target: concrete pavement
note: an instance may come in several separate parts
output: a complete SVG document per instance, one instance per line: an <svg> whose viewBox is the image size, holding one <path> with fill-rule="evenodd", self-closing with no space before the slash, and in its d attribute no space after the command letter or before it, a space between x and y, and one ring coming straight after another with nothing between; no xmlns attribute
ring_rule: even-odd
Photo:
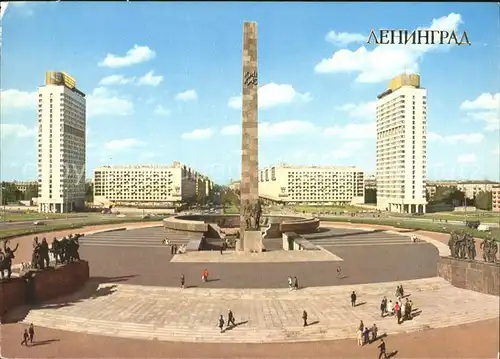
<svg viewBox="0 0 500 359"><path fill-rule="evenodd" d="M32 323L36 326L92 334L131 338L167 341L220 343L261 343L315 341L354 338L360 319L370 326L375 322L379 328L379 333L393 334L459 325L499 317L498 297L455 288L441 278L430 278L403 282L405 293L409 294L418 315L412 320L398 325L394 317L381 318L379 308L380 300L384 295L393 300L394 292L398 282L329 287L311 287L296 291L285 289L229 289L148 287L113 283L101 283L93 294L88 287L82 291L83 298L76 296L60 301L56 304L30 310L24 319L24 323ZM226 316L228 308L233 309L238 326L224 333L219 333L217 321L220 314ZM307 310L310 323L317 323L304 328L301 321L302 310ZM354 289L357 293L359 306L352 309L350 303L350 294ZM19 308L10 315L23 315Z"/></svg>

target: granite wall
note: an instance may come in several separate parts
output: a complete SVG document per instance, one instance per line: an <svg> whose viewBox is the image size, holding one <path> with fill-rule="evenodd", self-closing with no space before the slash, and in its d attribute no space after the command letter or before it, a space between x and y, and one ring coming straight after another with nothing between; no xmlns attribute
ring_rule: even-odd
<svg viewBox="0 0 500 359"><path fill-rule="evenodd" d="M35 304L73 293L79 289L86 283L89 278L89 268L88 261L80 261L40 271L31 271L19 278L13 278L9 280L4 280L0 282L0 316L2 316L10 310L18 306L26 304Z"/></svg>
<svg viewBox="0 0 500 359"><path fill-rule="evenodd" d="M445 279L453 285L459 288L471 290L487 294L500 296L500 265L496 264L488 263L481 261L471 261L446 257L440 257L437 267L438 276Z"/></svg>

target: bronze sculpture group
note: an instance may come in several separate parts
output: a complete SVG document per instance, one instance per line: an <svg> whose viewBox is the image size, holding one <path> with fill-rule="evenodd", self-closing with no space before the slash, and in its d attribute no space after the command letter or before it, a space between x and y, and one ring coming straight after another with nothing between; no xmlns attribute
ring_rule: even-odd
<svg viewBox="0 0 500 359"><path fill-rule="evenodd" d="M18 250L19 243L17 243L15 248L11 249L9 245L8 247L9 240L5 240L3 243L3 249L4 250L0 249L0 265L1 279L5 279L5 271L7 271L7 278L10 279L12 274L12 261L15 257L14 253Z"/></svg>
<svg viewBox="0 0 500 359"><path fill-rule="evenodd" d="M46 238L45 237L39 242L38 237L35 237L33 241L32 266L33 269L43 269L49 267L50 259L50 254L51 252L55 260L55 264L65 264L80 260L80 257L78 252L79 248L79 237L82 235L76 234L71 234L59 240L55 237L54 237L50 246L49 246Z"/></svg>
<svg viewBox="0 0 500 359"><path fill-rule="evenodd" d="M484 239L481 243L480 246L483 252L483 258L485 262L494 263L496 263L497 259L496 260L498 249L498 244L492 237Z"/></svg>
<svg viewBox="0 0 500 359"><path fill-rule="evenodd" d="M469 234L464 231L457 232L453 231L450 235L448 243L450 251L451 257L461 259L475 260L476 252L475 239ZM483 258L485 262L492 263L496 263L497 261L496 257L498 250L498 244L492 237L484 239L480 245L483 252Z"/></svg>
<svg viewBox="0 0 500 359"><path fill-rule="evenodd" d="M260 226L262 211L262 206L259 199L253 202L247 201L244 207L244 211L243 212L246 223L246 229L251 230L259 230Z"/></svg>
<svg viewBox="0 0 500 359"><path fill-rule="evenodd" d="M449 250L450 248L451 257L459 259L464 259L475 260L476 254L475 240L472 236L467 233L463 231L457 232L454 231L450 233L450 237L448 242Z"/></svg>

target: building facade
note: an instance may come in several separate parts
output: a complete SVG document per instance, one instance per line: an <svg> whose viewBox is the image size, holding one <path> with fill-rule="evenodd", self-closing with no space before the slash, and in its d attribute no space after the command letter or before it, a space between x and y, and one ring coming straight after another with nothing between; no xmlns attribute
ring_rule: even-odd
<svg viewBox="0 0 500 359"><path fill-rule="evenodd" d="M68 212L84 208L85 202L86 127L86 105L85 94L76 88L76 80L64 72L47 72L45 84L39 88L37 100L38 108L38 181L39 185L38 198L38 208L40 212Z"/></svg>
<svg viewBox="0 0 500 359"><path fill-rule="evenodd" d="M427 91L420 87L420 75L408 75L404 74L394 78L390 82L387 90L378 96L376 115L377 124L376 157L377 207L382 210L405 213L426 213L426 191L425 187L427 171L427 125L426 121Z"/></svg>
<svg viewBox="0 0 500 359"><path fill-rule="evenodd" d="M165 206L198 201L201 195L204 199L209 196L212 183L207 177L203 176L192 169L175 161L171 166L153 165L121 166L102 166L94 169L94 205L102 206L117 205L148 205Z"/></svg>
<svg viewBox="0 0 500 359"><path fill-rule="evenodd" d="M500 184L496 184L492 186L492 211L495 212L500 212Z"/></svg>
<svg viewBox="0 0 500 359"><path fill-rule="evenodd" d="M334 166L330 167L302 166L290 166L282 164L271 167L262 169L259 171L259 196L263 198L274 202L292 204L308 204L312 205L337 204L360 204L364 203L364 173L358 168L354 167Z"/></svg>
<svg viewBox="0 0 500 359"><path fill-rule="evenodd" d="M493 191L495 187L500 183L492 181L485 180L483 181L428 181L426 186L428 195L432 198L435 195L437 187L446 187L450 188L453 187L463 192L468 199L474 199L478 193L483 192L488 192Z"/></svg>

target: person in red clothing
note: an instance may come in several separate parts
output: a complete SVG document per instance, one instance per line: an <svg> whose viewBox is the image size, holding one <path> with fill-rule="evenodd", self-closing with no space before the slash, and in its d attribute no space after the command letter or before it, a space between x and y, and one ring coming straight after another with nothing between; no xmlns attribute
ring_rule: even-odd
<svg viewBox="0 0 500 359"><path fill-rule="evenodd" d="M208 270L209 269L204 269L202 275L202 280L203 282L207 282L209 273Z"/></svg>
<svg viewBox="0 0 500 359"><path fill-rule="evenodd" d="M397 319L397 323L400 324L401 320L401 307L398 301L397 303L396 301L396 305L395 303L394 309L396 313Z"/></svg>

